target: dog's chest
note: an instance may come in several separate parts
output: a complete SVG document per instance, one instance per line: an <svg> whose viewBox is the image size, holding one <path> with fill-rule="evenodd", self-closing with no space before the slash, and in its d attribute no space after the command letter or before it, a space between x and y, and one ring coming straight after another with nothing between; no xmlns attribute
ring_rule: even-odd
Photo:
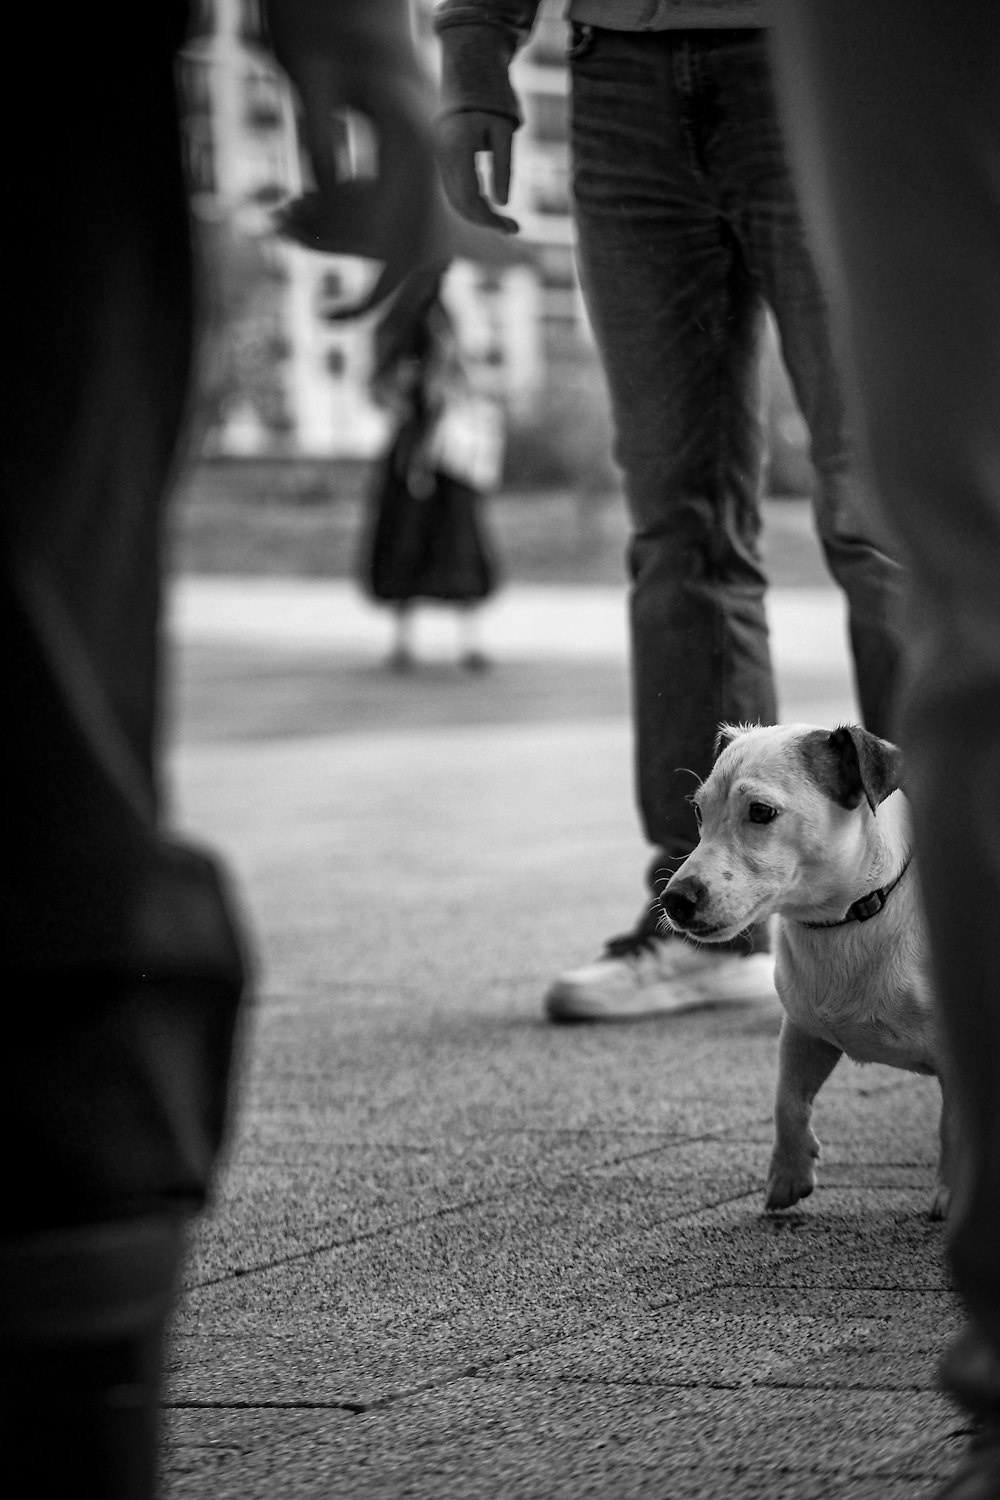
<svg viewBox="0 0 1000 1500"><path fill-rule="evenodd" d="M934 1071L935 1041L931 1005L924 987L905 965L886 960L886 954L872 951L854 932L843 943L807 939L797 943L782 932L775 979L782 1005L791 1018L806 1031L831 1043L857 1062L876 1062L921 1072Z"/></svg>

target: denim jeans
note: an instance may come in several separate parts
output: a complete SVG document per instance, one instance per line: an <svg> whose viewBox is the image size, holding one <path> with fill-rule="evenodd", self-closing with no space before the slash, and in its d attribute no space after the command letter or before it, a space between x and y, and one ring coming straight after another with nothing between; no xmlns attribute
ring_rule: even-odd
<svg viewBox="0 0 1000 1500"><path fill-rule="evenodd" d="M710 769L720 722L774 722L778 715L765 608L766 581L758 548L763 440L760 387L761 337L765 305L771 309L795 395L809 430L816 475L815 520L827 564L846 594L857 691L865 725L889 738L901 639L897 616L901 575L860 506L846 430L844 395L831 350L827 310L800 220L773 95L764 31L619 32L574 26L571 52L574 191L580 276L609 388L630 520L631 628L637 792L645 834L658 852L652 867L674 864L698 839L687 796Z"/></svg>

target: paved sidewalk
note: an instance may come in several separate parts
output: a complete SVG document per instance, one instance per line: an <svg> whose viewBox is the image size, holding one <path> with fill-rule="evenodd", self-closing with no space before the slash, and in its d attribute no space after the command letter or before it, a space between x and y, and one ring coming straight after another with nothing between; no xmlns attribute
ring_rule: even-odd
<svg viewBox="0 0 1000 1500"><path fill-rule="evenodd" d="M962 1420L934 1391L934 1360L957 1320L942 1260L943 1232L925 1217L936 1151L936 1084L883 1068L842 1064L820 1096L821 1186L801 1211L766 1218L760 1209L774 1073L777 1006L704 1010L662 1022L603 1028L545 1025L539 1000L554 971L590 955L635 915L643 857L631 801L620 591L506 589L486 622L494 671L472 679L450 664L448 621L428 621L431 667L402 681L381 668L387 624L345 585L188 579L178 587L172 619L179 661L173 777L178 822L223 850L252 918L260 970L232 1145L213 1209L197 1230L173 1339L163 1486L167 1500L298 1500L302 1497L607 1497L916 1500L956 1463ZM838 596L822 589L774 591L771 615L784 716L831 724L852 714Z"/></svg>
<svg viewBox="0 0 1000 1500"><path fill-rule="evenodd" d="M388 612L369 602L352 582L339 580L212 576L179 579L172 594L172 624L179 638L207 644L263 644L288 651L312 645L341 654L370 655L383 649L389 637ZM484 604L480 612L484 640L500 659L624 659L626 648L625 590L609 586L509 585ZM844 662L843 611L840 594L827 587L774 588L768 604L775 642L784 666L823 671L828 664ZM416 612L421 651L433 660L448 659L454 649L453 613L449 609L429 607Z"/></svg>

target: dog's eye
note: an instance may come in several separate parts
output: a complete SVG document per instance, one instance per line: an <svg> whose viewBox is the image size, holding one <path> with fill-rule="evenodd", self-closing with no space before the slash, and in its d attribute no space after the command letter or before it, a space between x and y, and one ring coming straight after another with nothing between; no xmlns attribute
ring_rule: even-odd
<svg viewBox="0 0 1000 1500"><path fill-rule="evenodd" d="M754 823L761 824L770 823L777 815L777 808L759 801L750 802L748 813L749 820Z"/></svg>
<svg viewBox="0 0 1000 1500"><path fill-rule="evenodd" d="M702 825L703 815L700 805L695 802L691 803L696 821L699 827Z"/></svg>

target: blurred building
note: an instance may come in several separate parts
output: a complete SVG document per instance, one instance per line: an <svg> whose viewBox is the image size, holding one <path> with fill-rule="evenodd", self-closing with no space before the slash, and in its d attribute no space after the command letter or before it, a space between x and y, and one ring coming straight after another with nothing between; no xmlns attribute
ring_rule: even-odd
<svg viewBox="0 0 1000 1500"><path fill-rule="evenodd" d="M330 310L359 295L372 267L354 259L316 254L277 239L269 229L272 210L301 187L293 108L285 83L261 45L258 0L203 0L183 61L188 162L193 204L215 287L215 310L227 333L207 359L207 450L220 454L284 454L307 457L368 457L384 439L384 417L368 398L372 318L347 324L329 321ZM574 270L568 200L567 94L561 0L544 0L532 43L515 62L515 84L527 117L516 141L516 168L511 210L521 223L521 240L533 253L528 262L462 257L448 270L444 294L456 320L464 351L481 384L498 395L514 418L531 411L540 391L558 377L552 367L593 358ZM413 0L414 31L433 76L439 50L429 23L433 0ZM352 149L351 122L345 121L345 151Z"/></svg>

